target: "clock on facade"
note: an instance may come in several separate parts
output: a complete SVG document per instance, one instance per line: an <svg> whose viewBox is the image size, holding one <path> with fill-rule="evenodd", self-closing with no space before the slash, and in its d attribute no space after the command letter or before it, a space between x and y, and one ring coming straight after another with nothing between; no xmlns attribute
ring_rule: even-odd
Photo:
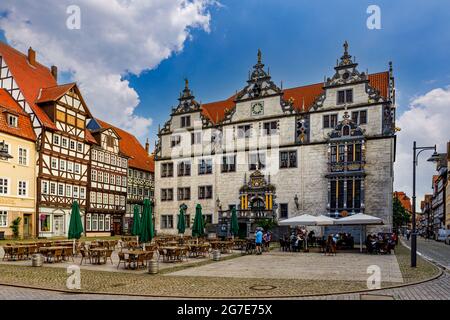
<svg viewBox="0 0 450 320"><path fill-rule="evenodd" d="M253 116L263 115L264 113L264 107L263 102L256 102L251 105L251 112Z"/></svg>

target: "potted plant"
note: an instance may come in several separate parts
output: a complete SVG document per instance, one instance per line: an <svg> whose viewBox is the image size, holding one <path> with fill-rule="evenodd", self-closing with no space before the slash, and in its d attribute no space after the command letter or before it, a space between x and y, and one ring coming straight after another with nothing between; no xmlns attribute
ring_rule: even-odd
<svg viewBox="0 0 450 320"><path fill-rule="evenodd" d="M19 230L21 219L21 217L19 217L14 220L13 220L11 225L10 226L11 229L13 233L13 237L16 239L20 238L19 237Z"/></svg>

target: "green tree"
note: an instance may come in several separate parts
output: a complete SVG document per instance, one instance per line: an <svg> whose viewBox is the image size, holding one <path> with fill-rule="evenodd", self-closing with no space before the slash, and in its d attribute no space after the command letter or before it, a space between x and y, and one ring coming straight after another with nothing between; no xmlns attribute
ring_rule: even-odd
<svg viewBox="0 0 450 320"><path fill-rule="evenodd" d="M400 201L397 197L393 197L393 221L394 229L397 230L402 226L410 222L411 217L407 210L403 207Z"/></svg>
<svg viewBox="0 0 450 320"><path fill-rule="evenodd" d="M258 227L262 227L265 231L271 230L272 229L278 225L278 223L275 219L267 218L265 219L261 219L257 224Z"/></svg>

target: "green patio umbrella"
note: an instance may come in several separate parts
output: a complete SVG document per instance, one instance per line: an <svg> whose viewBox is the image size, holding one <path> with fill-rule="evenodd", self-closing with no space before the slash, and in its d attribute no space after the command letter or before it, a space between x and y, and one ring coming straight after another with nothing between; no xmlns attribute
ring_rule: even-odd
<svg viewBox="0 0 450 320"><path fill-rule="evenodd" d="M202 208L200 204L197 204L196 208L196 212L192 229L192 235L193 237L197 237L204 236L205 232L204 231L204 222L202 214Z"/></svg>
<svg viewBox="0 0 450 320"><path fill-rule="evenodd" d="M139 235L140 234L141 226L141 219L138 206L136 205L134 205L133 223L132 230L132 235L135 236Z"/></svg>
<svg viewBox="0 0 450 320"><path fill-rule="evenodd" d="M231 211L232 211L231 220L231 225L230 232L231 232L233 236L237 236L239 232L239 227L238 220L237 216L236 209L234 206Z"/></svg>
<svg viewBox="0 0 450 320"><path fill-rule="evenodd" d="M185 232L186 225L185 222L185 215L184 210L181 206L180 208L180 212L178 216L178 222L177 227L179 235L180 234L184 234Z"/></svg>
<svg viewBox="0 0 450 320"><path fill-rule="evenodd" d="M77 201L74 201L72 205L72 209L70 219L68 234L68 238L71 239L80 239L81 236L83 232L83 228L81 218L79 206Z"/></svg>
<svg viewBox="0 0 450 320"><path fill-rule="evenodd" d="M144 243L152 240L154 236L154 231L152 215L152 207L151 203L149 199L145 199L144 201L142 217L141 216L141 220L140 241Z"/></svg>

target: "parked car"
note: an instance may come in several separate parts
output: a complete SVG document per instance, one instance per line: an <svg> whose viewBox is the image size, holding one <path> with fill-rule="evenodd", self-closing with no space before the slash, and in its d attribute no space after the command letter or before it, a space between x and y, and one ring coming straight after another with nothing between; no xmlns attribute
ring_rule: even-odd
<svg viewBox="0 0 450 320"><path fill-rule="evenodd" d="M444 229L439 229L437 237L437 241L442 241L446 243L446 244L450 244L450 230Z"/></svg>

